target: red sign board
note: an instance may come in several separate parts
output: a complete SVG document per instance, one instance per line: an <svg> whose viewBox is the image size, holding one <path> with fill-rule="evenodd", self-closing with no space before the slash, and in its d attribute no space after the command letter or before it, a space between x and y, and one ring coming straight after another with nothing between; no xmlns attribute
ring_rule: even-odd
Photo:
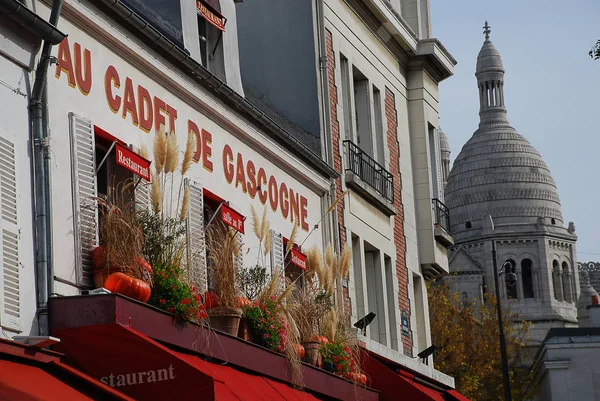
<svg viewBox="0 0 600 401"><path fill-rule="evenodd" d="M148 181L150 181L150 162L123 146L117 143L116 146L116 160L118 164L124 167L135 174L143 178Z"/></svg>
<svg viewBox="0 0 600 401"><path fill-rule="evenodd" d="M240 214L234 210L222 203L221 208L221 220L226 224L243 234L244 234L244 220L245 220L244 216Z"/></svg>
<svg viewBox="0 0 600 401"><path fill-rule="evenodd" d="M225 32L225 22L226 22L225 18L201 0L196 0L197 8L197 12L202 16L210 23L218 29Z"/></svg>
<svg viewBox="0 0 600 401"><path fill-rule="evenodd" d="M298 267L303 270L306 270L306 264L307 256L299 251L293 248L290 250L291 262Z"/></svg>

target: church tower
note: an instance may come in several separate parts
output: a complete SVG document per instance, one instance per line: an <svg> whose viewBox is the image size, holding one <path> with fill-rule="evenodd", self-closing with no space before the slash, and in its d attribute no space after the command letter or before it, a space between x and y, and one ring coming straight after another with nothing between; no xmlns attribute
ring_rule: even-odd
<svg viewBox="0 0 600 401"><path fill-rule="evenodd" d="M450 269L457 288L463 297L482 299L484 292L495 290L492 263L492 242L496 243L499 267L507 266L499 277L501 293L511 308L519 314L521 319L532 321L531 340L540 344L550 327L572 327L577 325L577 306L579 284L575 256L576 237L573 224L565 229L557 188L548 168L540 155L527 140L509 125L504 94L504 70L500 54L490 39L490 28L486 21L484 29L485 40L477 58L476 75L480 106L480 123L477 129L458 155L448 176L445 192L445 201L450 210L450 230L456 244L450 249ZM506 279L507 273L516 278L516 283ZM490 225L489 215L494 221Z"/></svg>

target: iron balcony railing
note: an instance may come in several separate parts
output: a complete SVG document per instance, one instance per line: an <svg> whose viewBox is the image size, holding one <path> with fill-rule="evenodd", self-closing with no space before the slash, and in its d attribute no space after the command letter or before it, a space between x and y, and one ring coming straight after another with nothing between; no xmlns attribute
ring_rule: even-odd
<svg viewBox="0 0 600 401"><path fill-rule="evenodd" d="M393 175L389 172L358 146L349 140L345 140L344 145L346 150L347 162L346 171L350 171L358 176L364 182L370 186L382 196L392 203L394 202L394 194Z"/></svg>
<svg viewBox="0 0 600 401"><path fill-rule="evenodd" d="M435 216L435 224L439 226L449 233L450 231L450 216L448 207L442 202L439 199L435 198L432 200Z"/></svg>

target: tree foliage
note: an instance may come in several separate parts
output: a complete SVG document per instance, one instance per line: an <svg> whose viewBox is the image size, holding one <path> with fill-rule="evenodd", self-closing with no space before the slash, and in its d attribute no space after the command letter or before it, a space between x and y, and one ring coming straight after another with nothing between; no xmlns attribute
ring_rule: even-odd
<svg viewBox="0 0 600 401"><path fill-rule="evenodd" d="M454 377L457 390L474 401L503 401L503 381L499 343L499 331L495 296L486 293L484 304L463 299L452 289L448 283L436 282L429 286L428 292L432 342L438 347L434 356L435 368ZM528 367L523 366L521 359L530 324L526 322L520 322L517 315L505 307L502 311L511 378L513 401L527 400L532 398L532 376Z"/></svg>
<svg viewBox="0 0 600 401"><path fill-rule="evenodd" d="M589 52L589 56L595 60L596 60L600 59L600 40L598 40Z"/></svg>

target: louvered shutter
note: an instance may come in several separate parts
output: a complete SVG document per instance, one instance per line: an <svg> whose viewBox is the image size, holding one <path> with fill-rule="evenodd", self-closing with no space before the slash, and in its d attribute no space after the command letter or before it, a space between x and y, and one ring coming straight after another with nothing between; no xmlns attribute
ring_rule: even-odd
<svg viewBox="0 0 600 401"><path fill-rule="evenodd" d="M0 326L15 330L20 330L20 274L19 251L19 234L17 214L17 206L18 200L16 178L16 165L14 143L5 138L0 136L0 228L1 232L0 251Z"/></svg>
<svg viewBox="0 0 600 401"><path fill-rule="evenodd" d="M237 232L235 236L236 244L238 250L237 255L234 255L234 265L236 273L240 271L244 268L244 264L243 257L244 253L243 244L243 235L241 232Z"/></svg>
<svg viewBox="0 0 600 401"><path fill-rule="evenodd" d="M201 185L189 179L185 179L185 184L188 188L189 192L189 201L188 216L186 221L187 235L187 243L188 247L187 251L189 275L190 282L198 288L201 292L205 292L208 288L206 254L206 249L204 225L204 214L203 193Z"/></svg>
<svg viewBox="0 0 600 401"><path fill-rule="evenodd" d="M98 245L98 219L97 190L95 168L95 141L93 127L91 121L75 114L69 113L71 153L72 161L72 173L74 238L75 244L75 265L78 284L88 286L92 284L92 273L93 269L91 257L91 250Z"/></svg>
<svg viewBox="0 0 600 401"><path fill-rule="evenodd" d="M439 129L435 129L434 136L435 166L431 168L435 168L436 174L436 187L435 195L439 200L443 202L444 198L443 184L442 163L441 157L440 138Z"/></svg>
<svg viewBox="0 0 600 401"><path fill-rule="evenodd" d="M276 271L280 271L281 284L282 289L285 282L285 259L284 249L283 238L282 234L272 230L271 231L272 244L270 253L271 263L271 274L272 276Z"/></svg>
<svg viewBox="0 0 600 401"><path fill-rule="evenodd" d="M134 198L136 210L141 211L150 211L150 183L144 179L134 174L133 173L133 178L135 186L134 193ZM138 154L140 153L140 149L130 144L130 149L134 152Z"/></svg>

